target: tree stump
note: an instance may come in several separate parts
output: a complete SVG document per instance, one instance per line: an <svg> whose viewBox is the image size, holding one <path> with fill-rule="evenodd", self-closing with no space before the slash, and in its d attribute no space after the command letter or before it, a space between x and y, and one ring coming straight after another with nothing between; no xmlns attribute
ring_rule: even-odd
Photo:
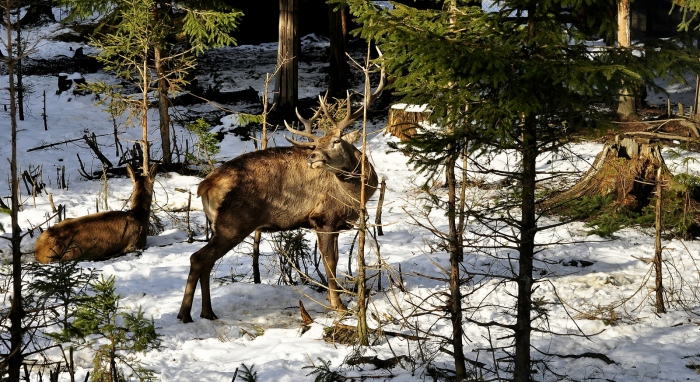
<svg viewBox="0 0 700 382"><path fill-rule="evenodd" d="M426 110L424 106L401 104L391 105L389 110L388 123L386 129L386 134L390 134L397 137L403 141L406 141L416 134L417 130L421 127L420 123L427 121L430 112Z"/></svg>
<svg viewBox="0 0 700 382"><path fill-rule="evenodd" d="M50 22L56 23L56 20L52 10L52 6L50 1L40 1L31 3L24 16L21 18L20 23L23 26L32 26L44 24Z"/></svg>
<svg viewBox="0 0 700 382"><path fill-rule="evenodd" d="M58 90L56 94L59 94L63 92L69 90L72 85L72 80L68 80L69 74L65 73L60 73L58 76Z"/></svg>
<svg viewBox="0 0 700 382"><path fill-rule="evenodd" d="M85 84L87 83L84 77L79 73L75 73L71 75L64 73L60 73L58 76L58 90L55 94L60 94L63 92L68 90L75 85L76 89L74 89L73 94L77 94L84 95L84 92L77 89L78 85Z"/></svg>
<svg viewBox="0 0 700 382"><path fill-rule="evenodd" d="M670 173L663 160L660 150L661 144L644 138L636 138L616 136L614 140L608 142L597 156L592 166L584 175L578 183L568 190L554 196L540 204L546 209L556 209L570 201L585 197L613 195L615 202L630 211L639 211L643 207L647 205L657 182L657 170L661 169L661 181L666 180L670 177Z"/></svg>

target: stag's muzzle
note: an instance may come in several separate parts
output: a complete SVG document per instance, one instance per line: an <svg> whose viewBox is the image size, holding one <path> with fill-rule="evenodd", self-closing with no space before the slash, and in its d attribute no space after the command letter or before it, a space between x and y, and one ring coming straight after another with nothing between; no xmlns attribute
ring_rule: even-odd
<svg viewBox="0 0 700 382"><path fill-rule="evenodd" d="M317 168L322 167L325 163L325 159L323 155L315 151L311 153L307 159L307 162L310 168Z"/></svg>

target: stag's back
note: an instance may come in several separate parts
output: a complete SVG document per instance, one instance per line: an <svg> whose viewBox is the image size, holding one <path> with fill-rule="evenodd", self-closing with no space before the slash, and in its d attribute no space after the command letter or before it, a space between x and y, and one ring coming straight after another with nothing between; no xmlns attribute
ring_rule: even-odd
<svg viewBox="0 0 700 382"><path fill-rule="evenodd" d="M337 219L350 220L356 219L359 196L359 180L355 178L343 179L328 171L321 169L313 169L308 164L308 158L313 149L293 146L291 147L280 147L244 154L224 164L211 173L199 184L198 193L202 198L204 210L209 220L220 229L225 229L224 225L251 232L256 229L272 231L309 227L309 216L316 210L323 209L327 213L337 215ZM372 176L368 184L368 198L372 194L377 183L376 176L372 170ZM355 150L359 157L360 152Z"/></svg>

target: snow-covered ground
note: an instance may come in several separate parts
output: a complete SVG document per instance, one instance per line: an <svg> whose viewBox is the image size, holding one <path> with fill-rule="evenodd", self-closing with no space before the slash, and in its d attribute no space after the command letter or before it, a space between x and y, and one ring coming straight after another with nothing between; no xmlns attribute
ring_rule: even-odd
<svg viewBox="0 0 700 382"><path fill-rule="evenodd" d="M188 243L183 211L187 204L187 190L195 193L200 177L158 173L155 189L154 209L163 224L163 232L148 238L147 248L142 254L130 254L106 261L82 263L114 278L123 308L134 312L141 306L147 317L153 317L163 340L161 349L140 356L162 381L230 381L237 367L254 366L260 381L313 381L309 367L327 360L345 376L369 375L378 380L415 381L430 379L424 367L405 363L390 370L372 370L372 366L348 367L342 361L357 348L323 341L323 330L339 318L310 299L325 301L325 295L302 286L301 290L275 283L279 278L269 240L263 241L263 284L252 284L250 241L239 246L221 260L213 271L212 302L219 321L199 319L200 301L198 288L193 308L194 323L184 324L176 319L189 267L189 256L204 244L203 240ZM532 351L535 358L549 361L552 370L575 380L654 381L698 380L698 373L689 367L700 363L700 319L675 304L666 315L654 314L649 259L654 253L654 238L641 230L625 229L613 241L585 235L583 223L574 223L541 233L537 238L540 243L571 242L575 244L547 246L538 258L549 262L538 270L543 281L535 296L547 302L549 329L559 335L533 333L532 344L546 354ZM89 171L101 168L82 140L33 151L29 149L95 133L103 153L116 163L111 117L95 104L93 96L76 96L69 92L56 94L56 76L28 76L24 83L30 87L25 121L19 121L18 156L23 171L43 166L44 179L56 205L66 205L68 218L95 212L96 199L104 186L100 181L87 181L79 175L78 153ZM403 155L389 152L388 144L395 139L381 134L382 123L372 126L368 152L378 173L388 183L383 211L384 236L378 238L382 259L395 270L401 265L406 292L391 289L384 273L381 290L373 292L370 306L384 330L411 334L395 307L407 308L420 299L447 287L444 283L417 274L440 276L438 266L449 263L446 253L429 251L430 232L416 225L407 213L420 211L417 186L421 184L421 177L409 168ZM664 241L670 279L666 286L676 300L686 299L698 289L700 246L697 242ZM508 299L493 281L487 280L464 303L483 305L472 317L483 321L503 319L497 304ZM574 154L548 162L551 158L541 157L541 167L563 171L586 170L602 145L584 142L569 147ZM466 356L472 360L492 365L489 340L502 335L465 322ZM419 361L418 343L398 337L385 337L362 352L384 359L406 354ZM43 223L52 212L46 194L33 198L23 190L23 209L18 218L24 231ZM254 82L249 70L232 70L219 76L228 80L220 86L235 90L251 86L261 92L264 77L257 68ZM132 186L128 178L110 178L108 202L111 209L122 209L128 200ZM227 134L216 159L223 161L254 149L252 143ZM449 323L424 316L409 321L437 334L449 336ZM199 240L203 238L204 217L199 199L192 198L192 224ZM347 271L348 253L355 233L341 233L339 270ZM302 300L314 321L309 331L301 332L297 300ZM83 351L76 353L80 381L92 366L92 354ZM468 254L464 262L477 270L493 266L484 256ZM44 43L37 54L48 58L69 48L62 44ZM604 354L615 363L609 364L594 358L561 358L553 355L579 355L587 352ZM304 80L299 81L306 95L320 92L320 78ZM255 47L226 48L227 54L241 54L251 49L275 51L274 43ZM32 261L35 238L26 237L21 245L27 261ZM126 140L140 138L140 130L120 126L119 135ZM69 188L57 188L56 171L65 165ZM48 130L44 131L42 116L42 91L46 91ZM9 118L3 111L0 118L2 135L9 137ZM180 127L175 128L179 143L196 139ZM10 157L9 138L0 148L2 161ZM1 240L0 255L9 260L9 241ZM438 351L436 361L450 367L450 356ZM154 158L158 158L158 132L152 131ZM6 184L10 169L0 165L0 179ZM323 46L323 39L307 39L306 47ZM439 212L432 212L437 228L445 228ZM0 224L9 231L10 216L1 215ZM377 195L367 204L371 214L375 213ZM286 144L279 133L274 134L274 144ZM690 308L698 310L699 299L689 299ZM7 88L7 75L0 77L0 88ZM213 130L228 129L228 118ZM367 261L376 262L378 253L372 250ZM84 76L89 80L105 77L104 73ZM509 163L506 157L497 157L491 163ZM156 126L156 111L149 115L151 126ZM0 197L9 196L9 188L3 185ZM482 191L473 189L474 198L483 197ZM700 166L691 162L691 171L700 170ZM5 90L0 102L8 103ZM314 234L308 231L307 236L313 244ZM554 380L553 374L537 379ZM351 308L355 303L345 296ZM379 326L374 318L369 325ZM68 380L65 372L60 380Z"/></svg>

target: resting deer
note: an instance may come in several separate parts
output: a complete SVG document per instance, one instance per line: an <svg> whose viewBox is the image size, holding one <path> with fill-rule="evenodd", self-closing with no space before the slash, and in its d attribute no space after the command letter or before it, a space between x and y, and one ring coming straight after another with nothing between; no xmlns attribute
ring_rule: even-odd
<svg viewBox="0 0 700 382"><path fill-rule="evenodd" d="M136 175L131 167L127 164L127 171L133 183L133 190L130 202L130 209L126 211L108 211L65 220L49 228L40 235L35 246L35 258L41 263L48 263L52 261L64 261L76 259L94 260L103 259L111 256L144 248L146 243L156 166L152 166L148 176Z"/></svg>
<svg viewBox="0 0 700 382"><path fill-rule="evenodd" d="M318 137L312 133L312 126L322 113L330 117L323 97L313 117L307 120L296 113L306 130L300 131L287 127L293 133L308 138L310 142L299 142L286 138L294 145L290 147L278 147L247 153L225 163L207 176L198 186L198 194L202 199L204 212L212 224L213 234L209 242L190 257L191 265L178 318L185 322L192 322L191 309L197 284L200 283L202 291L202 308L200 316L207 319L218 318L212 309L210 293L210 274L216 261L256 230L271 232L301 228L313 228L317 233L318 247L322 255L328 282L328 296L331 306L336 309L345 308L340 300L336 276L339 231L351 228L359 216L361 186L360 174L362 153L352 145L360 131L344 134L345 129L363 114L364 107L353 112L348 94L346 116L342 121L334 122L333 118L327 118L335 125L325 137ZM377 176L369 161L365 159L366 179L366 200L372 196L378 183ZM383 72L380 84L370 98L370 103L378 96L385 84L385 76Z"/></svg>

